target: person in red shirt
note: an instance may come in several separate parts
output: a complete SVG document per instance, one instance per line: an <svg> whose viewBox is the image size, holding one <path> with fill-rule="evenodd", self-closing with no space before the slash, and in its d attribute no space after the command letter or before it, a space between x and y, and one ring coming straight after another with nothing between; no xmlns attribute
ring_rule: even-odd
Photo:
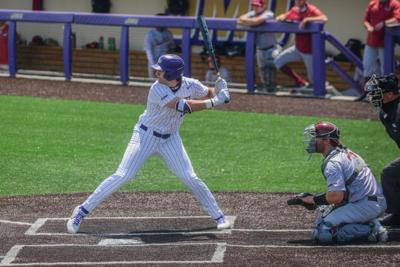
<svg viewBox="0 0 400 267"><path fill-rule="evenodd" d="M8 24L4 21L0 21L0 65L8 65Z"/></svg>
<svg viewBox="0 0 400 267"><path fill-rule="evenodd" d="M363 63L364 71L363 73L365 81L368 81L374 72L378 59L380 64L380 72L375 74L383 74L384 58L384 42L385 26L396 23L400 21L400 3L396 0L371 0L367 7L364 19L364 25L368 31L366 45L364 51Z"/></svg>
<svg viewBox="0 0 400 267"><path fill-rule="evenodd" d="M300 87L308 86L310 84L286 64L299 60L303 60L307 70L309 81L312 81L313 74L312 71L312 43L311 34L303 34L297 33L295 39L295 45L284 50L274 61L276 67L284 73L293 79L297 86ZM329 18L315 6L311 4L306 0L295 0L295 5L287 12L276 17L276 21L299 22L299 28L303 29L308 23L317 21L325 23Z"/></svg>

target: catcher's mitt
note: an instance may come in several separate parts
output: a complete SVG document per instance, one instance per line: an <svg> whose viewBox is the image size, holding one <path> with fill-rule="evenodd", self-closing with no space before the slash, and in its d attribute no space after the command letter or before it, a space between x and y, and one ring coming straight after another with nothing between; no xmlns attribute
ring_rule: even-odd
<svg viewBox="0 0 400 267"><path fill-rule="evenodd" d="M305 207L306 209L310 210L314 210L318 207L317 206L316 204L310 204L303 202L302 198L306 197L307 196L314 196L310 193L301 193L288 200L287 203L289 205L301 205Z"/></svg>

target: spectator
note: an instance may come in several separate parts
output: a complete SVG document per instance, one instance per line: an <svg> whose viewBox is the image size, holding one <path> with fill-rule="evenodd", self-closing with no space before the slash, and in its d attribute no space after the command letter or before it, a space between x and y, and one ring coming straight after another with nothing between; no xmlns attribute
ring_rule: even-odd
<svg viewBox="0 0 400 267"><path fill-rule="evenodd" d="M151 29L146 33L144 41L144 50L145 50L148 62L148 76L151 78L155 78L154 71L152 65L156 64L160 56L168 53L175 50L176 46L174 42L172 33L166 28L161 27ZM164 16L167 14L160 13L156 16Z"/></svg>
<svg viewBox="0 0 400 267"><path fill-rule="evenodd" d="M8 64L8 24L4 21L0 21L0 66L3 67L3 65L7 66Z"/></svg>
<svg viewBox="0 0 400 267"><path fill-rule="evenodd" d="M276 90L276 69L274 64L274 60L278 55L281 50L281 47L277 43L274 33L266 32L256 32L256 54L260 77L263 84L266 90L271 92ZM238 22L239 24L247 26L257 26L265 23L269 19L273 19L274 13L266 8L265 0L251 0L252 10L249 12L239 17Z"/></svg>
<svg viewBox="0 0 400 267"><path fill-rule="evenodd" d="M296 86L300 87L309 86L309 83L289 67L287 64L302 59L306 67L309 81L312 81L313 74L312 63L312 45L311 34L297 33L295 39L295 45L284 50L275 60L276 68L280 70L294 80ZM328 20L326 15L320 11L317 7L311 4L306 0L295 0L295 5L287 12L278 16L275 20L282 21L299 22L299 28L302 29L306 27L307 23L317 21L325 23Z"/></svg>
<svg viewBox="0 0 400 267"><path fill-rule="evenodd" d="M364 19L364 25L366 28L368 33L364 52L363 63L364 71L363 73L365 82L369 80L374 72L377 60L379 59L380 65L379 74L383 74L384 60L384 33L386 25L395 23L400 20L400 3L396 0L371 0L367 7Z"/></svg>
<svg viewBox="0 0 400 267"><path fill-rule="evenodd" d="M210 82L214 82L216 81L218 77L215 70L212 60L213 59L209 56L207 60L208 68L208 69L205 76L205 81ZM220 77L224 79L225 81L230 82L231 80L229 70L224 67L221 66L220 56L217 56L216 61L217 61L218 69Z"/></svg>

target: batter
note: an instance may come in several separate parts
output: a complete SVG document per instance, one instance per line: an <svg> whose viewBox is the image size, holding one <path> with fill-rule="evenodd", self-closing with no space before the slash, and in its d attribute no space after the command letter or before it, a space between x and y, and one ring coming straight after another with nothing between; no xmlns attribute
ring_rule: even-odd
<svg viewBox="0 0 400 267"><path fill-rule="evenodd" d="M183 76L184 62L178 55L167 54L160 57L157 64L153 65L157 79L150 89L146 109L134 127L133 134L120 164L116 172L101 183L93 193L80 205L76 207L67 223L67 229L69 233L77 233L84 218L94 210L99 204L125 184L133 179L148 158L153 155L159 155L171 170L190 189L205 211L215 220L218 229L226 229L231 227L206 184L194 172L191 162L185 149L178 131L186 114L214 107L229 102L230 97L226 81L219 77L215 83L215 88L208 88L197 80Z"/></svg>

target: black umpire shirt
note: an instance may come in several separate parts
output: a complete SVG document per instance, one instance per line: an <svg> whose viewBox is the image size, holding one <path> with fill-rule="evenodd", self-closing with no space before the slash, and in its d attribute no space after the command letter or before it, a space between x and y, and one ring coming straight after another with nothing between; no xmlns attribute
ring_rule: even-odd
<svg viewBox="0 0 400 267"><path fill-rule="evenodd" d="M381 121L384 125L387 132L391 138L395 141L399 148L400 148L400 97L399 97L393 101L390 102L383 105L381 110L380 113L380 119Z"/></svg>

